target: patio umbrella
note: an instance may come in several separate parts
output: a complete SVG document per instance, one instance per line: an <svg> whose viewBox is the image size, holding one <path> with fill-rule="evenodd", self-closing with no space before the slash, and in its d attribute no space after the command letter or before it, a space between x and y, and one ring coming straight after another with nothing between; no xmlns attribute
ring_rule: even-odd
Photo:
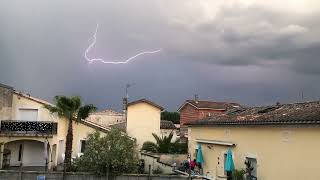
<svg viewBox="0 0 320 180"><path fill-rule="evenodd" d="M227 158L225 164L225 171L230 172L235 170L234 164L232 156L232 151L229 149L228 148L227 154Z"/></svg>
<svg viewBox="0 0 320 180"><path fill-rule="evenodd" d="M198 147L197 156L196 157L196 161L198 164L202 164L204 162L202 152L201 146L199 143Z"/></svg>

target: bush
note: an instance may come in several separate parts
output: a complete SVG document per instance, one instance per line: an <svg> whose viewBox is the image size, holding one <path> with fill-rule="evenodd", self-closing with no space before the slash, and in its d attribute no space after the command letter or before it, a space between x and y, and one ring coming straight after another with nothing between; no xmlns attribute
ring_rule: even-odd
<svg viewBox="0 0 320 180"><path fill-rule="evenodd" d="M163 170L158 166L157 168L152 170L152 173L155 174L162 174L163 172Z"/></svg>
<svg viewBox="0 0 320 180"><path fill-rule="evenodd" d="M233 176L233 180L244 180L244 177L245 173L246 173L244 169L240 169L242 170L235 170L232 175Z"/></svg>
<svg viewBox="0 0 320 180"><path fill-rule="evenodd" d="M158 148L156 144L150 141L145 141L147 142L144 142L141 149L149 152L156 153L158 152Z"/></svg>
<svg viewBox="0 0 320 180"><path fill-rule="evenodd" d="M101 137L99 132L88 135L87 139L86 148L84 154L79 158L74 161L72 166L73 170L78 171L86 171L93 172L99 175L107 174L108 171L110 176L114 176L119 175L123 173L133 173L137 172L138 164L138 155L136 151L136 141L132 139L126 135L121 134L120 130L112 129L105 137Z"/></svg>

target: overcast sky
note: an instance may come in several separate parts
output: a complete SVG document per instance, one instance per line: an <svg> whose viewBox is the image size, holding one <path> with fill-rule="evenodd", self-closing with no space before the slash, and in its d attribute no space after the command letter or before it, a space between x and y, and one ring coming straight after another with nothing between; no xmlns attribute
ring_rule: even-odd
<svg viewBox="0 0 320 180"><path fill-rule="evenodd" d="M177 110L184 100L193 98L196 93L202 100L231 101L250 106L292 102L320 99L320 0L314 0L200 0L120 0L108 1L92 0L88 1L44 0L30 0L26 1L10 0L1 0L0 5L0 83L6 84L40 98L51 101L55 95L81 95L86 103L93 103L101 109L110 108L120 110L126 83L135 83L129 90L129 100L148 98L170 110ZM143 51L162 49L160 53L141 56L126 64L114 65L97 63L89 64L83 56L85 50L91 42L97 23L99 23L96 45L88 55L93 58L98 57L107 60L120 61ZM300 96L303 90L304 99Z"/></svg>

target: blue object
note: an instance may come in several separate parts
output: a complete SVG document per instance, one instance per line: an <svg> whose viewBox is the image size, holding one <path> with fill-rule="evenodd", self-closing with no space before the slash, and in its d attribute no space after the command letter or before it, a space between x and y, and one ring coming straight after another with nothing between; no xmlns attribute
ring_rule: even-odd
<svg viewBox="0 0 320 180"><path fill-rule="evenodd" d="M38 175L37 178L37 180L45 180L46 179L44 175Z"/></svg>
<svg viewBox="0 0 320 180"><path fill-rule="evenodd" d="M200 143L198 146L197 156L196 157L196 161L198 164L202 164L204 161L202 153L202 149Z"/></svg>
<svg viewBox="0 0 320 180"><path fill-rule="evenodd" d="M225 162L225 171L234 171L235 169L233 160L232 155L232 151L229 149L228 148L227 154L227 158Z"/></svg>

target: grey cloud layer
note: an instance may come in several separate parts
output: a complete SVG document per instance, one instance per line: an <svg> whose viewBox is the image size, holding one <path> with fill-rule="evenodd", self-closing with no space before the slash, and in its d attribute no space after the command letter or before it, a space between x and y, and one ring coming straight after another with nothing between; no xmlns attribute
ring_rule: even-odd
<svg viewBox="0 0 320 180"><path fill-rule="evenodd" d="M280 8L267 5L258 1L249 5L241 1L233 0L229 2L219 1L179 1L147 0L131 1L127 0L107 1L44 1L36 0L25 2L12 0L2 2L0 9L0 82L15 86L19 89L23 89L43 98L50 99L57 94L78 94L102 108L108 106L120 108L124 84L128 82L137 83L131 90L131 98L145 97L150 98L171 109L176 109L182 101L198 93L203 98L236 101L246 104L265 104L277 101L296 101L300 91L304 90L311 100L319 98L320 86L315 84L320 75L319 47L320 43L317 37L320 31L319 19L320 15L317 8L310 8L310 12L287 9L283 4ZM98 64L88 65L83 57L84 50L88 45L97 22L100 24L97 44L89 56L117 59L125 58L143 50L164 49L160 54L142 57L125 66L114 66Z"/></svg>

